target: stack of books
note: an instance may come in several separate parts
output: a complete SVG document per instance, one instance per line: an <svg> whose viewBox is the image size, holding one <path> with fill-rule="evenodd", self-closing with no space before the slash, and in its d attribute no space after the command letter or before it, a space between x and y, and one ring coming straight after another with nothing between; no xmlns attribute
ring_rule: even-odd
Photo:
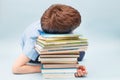
<svg viewBox="0 0 120 80"><path fill-rule="evenodd" d="M86 51L87 49L87 44L88 46L87 39L79 37L82 35L80 35L71 33L69 34L47 34L43 32L37 39L35 47L36 50L40 55L38 60L41 61L42 65L41 67L42 74L44 78L61 78L70 77L74 77L74 73L76 72L76 68L77 68L79 64L78 65L78 60L77 60L79 56L81 50L82 51Z"/></svg>

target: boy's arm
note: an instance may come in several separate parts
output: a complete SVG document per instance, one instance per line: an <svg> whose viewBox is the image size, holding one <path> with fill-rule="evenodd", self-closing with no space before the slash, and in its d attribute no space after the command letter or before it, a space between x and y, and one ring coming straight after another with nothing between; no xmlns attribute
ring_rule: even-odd
<svg viewBox="0 0 120 80"><path fill-rule="evenodd" d="M31 60L29 58L23 54L21 54L17 59L13 65L12 70L13 73L17 74L21 74L32 73L41 72L40 67L40 65L35 66L29 65L26 64Z"/></svg>

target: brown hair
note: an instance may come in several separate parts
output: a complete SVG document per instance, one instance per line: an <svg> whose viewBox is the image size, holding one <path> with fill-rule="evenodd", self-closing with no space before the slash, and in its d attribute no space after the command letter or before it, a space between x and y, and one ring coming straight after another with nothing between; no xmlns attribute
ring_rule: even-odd
<svg viewBox="0 0 120 80"><path fill-rule="evenodd" d="M41 26L44 32L49 33L68 33L72 31L80 25L81 21L81 16L79 12L75 9L69 6L60 4L55 4L51 6L46 10L41 18Z"/></svg>

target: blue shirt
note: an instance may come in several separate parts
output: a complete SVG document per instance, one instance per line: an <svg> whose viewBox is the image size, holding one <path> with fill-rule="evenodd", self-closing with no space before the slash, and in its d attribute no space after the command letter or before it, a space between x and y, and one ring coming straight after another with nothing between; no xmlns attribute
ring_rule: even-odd
<svg viewBox="0 0 120 80"><path fill-rule="evenodd" d="M39 55L34 48L34 46L36 42L37 37L40 35L40 31L42 31L40 24L40 21L39 20L35 22L29 26L27 28L24 32L21 39L21 44L23 53L30 59L34 61L36 60Z"/></svg>

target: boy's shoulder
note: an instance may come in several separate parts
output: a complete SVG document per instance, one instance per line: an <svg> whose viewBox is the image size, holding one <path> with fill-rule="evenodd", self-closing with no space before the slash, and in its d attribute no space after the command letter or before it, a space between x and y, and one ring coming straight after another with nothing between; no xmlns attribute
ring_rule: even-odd
<svg viewBox="0 0 120 80"><path fill-rule="evenodd" d="M25 37L35 37L39 35L39 31L42 31L40 23L40 21L38 20L36 21L31 24L24 30L23 35L25 35Z"/></svg>
<svg viewBox="0 0 120 80"><path fill-rule="evenodd" d="M41 29L40 22L39 20L38 20L34 22L27 27L26 30L32 30L37 29Z"/></svg>

